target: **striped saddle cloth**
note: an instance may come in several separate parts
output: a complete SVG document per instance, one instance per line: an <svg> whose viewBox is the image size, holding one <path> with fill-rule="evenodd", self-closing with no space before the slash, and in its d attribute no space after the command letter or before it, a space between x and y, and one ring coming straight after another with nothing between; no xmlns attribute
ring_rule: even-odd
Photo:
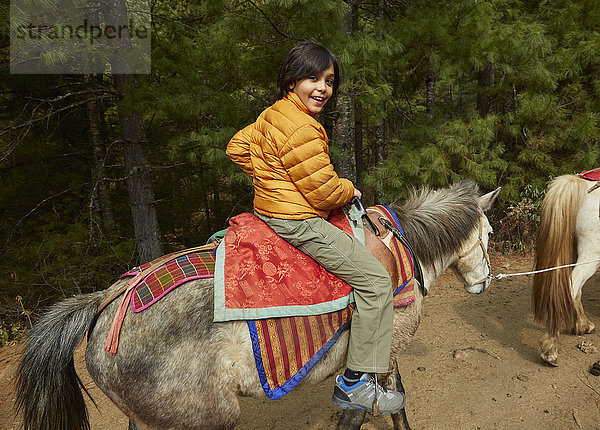
<svg viewBox="0 0 600 430"><path fill-rule="evenodd" d="M314 366L336 342L340 336L349 326L352 313L353 304L344 309L324 315L271 318L251 321L247 321L253 348L255 361L262 387L267 397L273 400L281 398L292 390L309 372Z"/></svg>

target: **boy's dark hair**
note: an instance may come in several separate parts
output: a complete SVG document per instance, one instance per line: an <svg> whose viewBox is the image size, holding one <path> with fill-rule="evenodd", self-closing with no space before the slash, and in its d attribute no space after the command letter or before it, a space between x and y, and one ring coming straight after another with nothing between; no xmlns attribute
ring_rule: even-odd
<svg viewBox="0 0 600 430"><path fill-rule="evenodd" d="M333 94L335 94L339 85L339 69L337 61L334 55L328 50L322 46L312 41L305 41L293 47L280 67L277 83L277 90L273 98L274 102L283 98L290 92L290 83L306 78L311 75L321 73L331 65L334 67L334 73Z"/></svg>

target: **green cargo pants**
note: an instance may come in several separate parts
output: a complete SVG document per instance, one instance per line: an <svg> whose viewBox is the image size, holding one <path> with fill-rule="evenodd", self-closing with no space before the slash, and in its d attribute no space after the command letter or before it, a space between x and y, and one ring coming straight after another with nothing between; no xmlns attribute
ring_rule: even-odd
<svg viewBox="0 0 600 430"><path fill-rule="evenodd" d="M257 216L273 229L276 233L292 245L316 261L327 270L346 282L353 287L356 306L352 317L347 362L347 368L356 371L384 373L388 371L393 327L393 296L391 280L386 270L359 240L334 226L322 218L318 217L301 220L291 220L267 217L255 212Z"/></svg>

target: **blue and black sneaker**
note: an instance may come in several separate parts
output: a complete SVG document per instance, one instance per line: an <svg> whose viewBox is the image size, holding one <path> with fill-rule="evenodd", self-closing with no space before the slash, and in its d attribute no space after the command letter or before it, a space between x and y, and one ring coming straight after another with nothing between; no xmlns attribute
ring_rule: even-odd
<svg viewBox="0 0 600 430"><path fill-rule="evenodd" d="M399 412L405 406L405 397L402 393L394 391L388 391L375 382L374 376L368 373L364 373L358 381L352 385L347 385L342 375L337 375L332 401L341 408L348 409L358 409L365 410L372 413L374 400L377 392L378 409L380 414L391 414Z"/></svg>

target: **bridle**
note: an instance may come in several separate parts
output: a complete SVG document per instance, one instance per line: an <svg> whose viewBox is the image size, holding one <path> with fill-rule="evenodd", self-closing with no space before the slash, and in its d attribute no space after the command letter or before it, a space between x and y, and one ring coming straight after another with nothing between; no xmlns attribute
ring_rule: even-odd
<svg viewBox="0 0 600 430"><path fill-rule="evenodd" d="M483 242L483 226L482 217L480 214L479 221L479 227L478 238L474 245L467 251L463 254L458 256L458 260L465 258L475 251L476 249L481 248L483 254L483 258L486 263L488 270L488 275L482 279L468 286L471 287L483 283L487 280L493 279L490 260L489 255L487 251Z"/></svg>
<svg viewBox="0 0 600 430"><path fill-rule="evenodd" d="M381 225L391 232L393 236L403 244L408 251L412 259L413 263L414 276L417 282L420 292L424 298L428 293L424 283L424 275L418 258L411 246L402 233L384 216L379 216L378 220ZM354 206L359 213L364 225L366 224L368 227L376 236L381 238L381 233L379 229L370 218L360 199L358 197L354 197L351 201L351 205ZM378 210L373 210L381 215L384 215Z"/></svg>

